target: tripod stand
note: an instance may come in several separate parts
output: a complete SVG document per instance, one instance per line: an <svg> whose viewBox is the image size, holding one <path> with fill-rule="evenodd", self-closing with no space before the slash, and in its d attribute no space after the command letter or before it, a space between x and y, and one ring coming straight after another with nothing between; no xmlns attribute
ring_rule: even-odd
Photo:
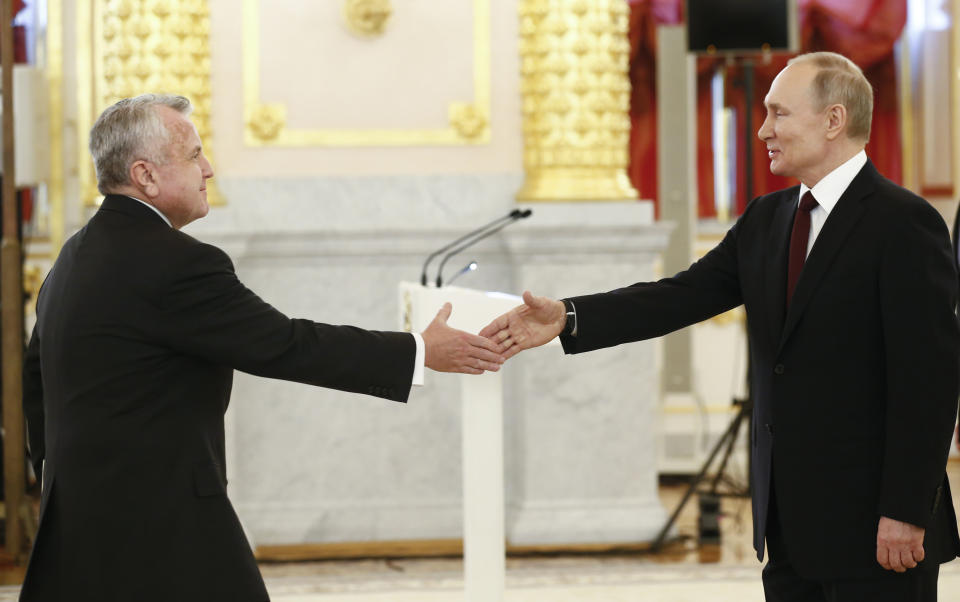
<svg viewBox="0 0 960 602"><path fill-rule="evenodd" d="M747 469L748 479L746 485L734 483L725 473L729 459L734 449L742 426L745 422L749 433L752 432L752 409L750 348L748 335L747 339L747 394L745 399L733 399L733 405L739 409L692 481L677 507L652 543L652 551L657 552L661 549L667 534L687 502L694 492L710 494L715 498L723 496L749 498L753 490L751 459L750 434L747 438ZM744 190L746 199L753 199L753 148L756 142L754 137L752 112L754 89L754 61L746 57L741 63L744 78L737 84L743 87L745 103L743 137L746 152ZM723 453L719 467L708 489L697 490L707 478L708 471L722 449ZM728 484L729 491L719 492L721 482Z"/></svg>
<svg viewBox="0 0 960 602"><path fill-rule="evenodd" d="M716 443L711 452L690 484L676 508L653 542L652 551L657 552L661 549L667 534L691 496L696 492L710 494L714 496L741 497L749 498L752 490L752 474L750 462L749 435L748 439L747 460L748 481L746 487L732 481L725 473L729 459L734 449L742 426L745 422L749 432L752 427L752 401L749 397L745 399L733 399L733 405L739 409L724 433ZM700 485L706 481L708 471L722 449L723 454L717 471L712 480L708 489L700 490ZM719 490L721 482L726 483L731 490L724 492Z"/></svg>

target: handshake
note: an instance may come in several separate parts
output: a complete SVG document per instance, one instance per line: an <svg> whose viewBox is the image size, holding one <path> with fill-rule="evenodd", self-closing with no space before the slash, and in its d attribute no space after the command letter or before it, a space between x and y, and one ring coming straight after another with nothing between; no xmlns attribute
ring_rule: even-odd
<svg viewBox="0 0 960 602"><path fill-rule="evenodd" d="M448 326L447 321L452 311L452 305L446 302L435 318L421 334L426 348L425 363L427 367L440 372L454 372L470 374L481 374L486 371L496 372L504 362L521 351L545 344L560 334L566 322L565 306L561 301L534 295L527 290L523 295L523 303L497 318L475 335Z"/></svg>

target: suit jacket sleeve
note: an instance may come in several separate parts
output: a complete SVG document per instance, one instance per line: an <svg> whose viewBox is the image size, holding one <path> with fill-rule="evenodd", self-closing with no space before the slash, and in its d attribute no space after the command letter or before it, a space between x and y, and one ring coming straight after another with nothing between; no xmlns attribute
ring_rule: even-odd
<svg viewBox="0 0 960 602"><path fill-rule="evenodd" d="M878 281L886 354L886 435L879 507L879 515L925 527L932 517L940 492L956 414L959 383L960 332L955 311L957 299L957 275L944 223L938 213L925 202L910 206L912 216L896 221L895 231L886 237Z"/></svg>
<svg viewBox="0 0 960 602"><path fill-rule="evenodd" d="M220 249L206 244L194 244L169 270L159 303L159 318L154 325L155 335L173 349L256 375L299 382L351 392L368 394L398 401L406 401L412 380L416 348L414 338L408 333L371 331L349 326L335 326L287 317L246 288L236 277L231 260Z"/></svg>
<svg viewBox="0 0 960 602"><path fill-rule="evenodd" d="M40 342L38 333L39 329L35 327L31 337L24 357L23 374L22 400L25 418L27 423L30 458L38 481L42 479L42 467L45 456L43 390L40 362Z"/></svg>
<svg viewBox="0 0 960 602"><path fill-rule="evenodd" d="M578 353L661 336L719 314L741 304L742 298L739 281L738 251L738 235L747 221L755 204L751 203L738 221L728 232L719 244L686 270L657 282L642 282L608 292L571 298L577 312L577 336L561 336L561 342L566 353Z"/></svg>

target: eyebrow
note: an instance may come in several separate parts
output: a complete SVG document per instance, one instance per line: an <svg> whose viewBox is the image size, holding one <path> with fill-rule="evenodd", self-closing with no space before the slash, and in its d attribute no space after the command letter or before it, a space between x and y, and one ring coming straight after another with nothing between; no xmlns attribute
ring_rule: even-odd
<svg viewBox="0 0 960 602"><path fill-rule="evenodd" d="M774 102L769 103L765 102L764 104L768 110L773 110L775 111L783 109L784 107L778 103Z"/></svg>

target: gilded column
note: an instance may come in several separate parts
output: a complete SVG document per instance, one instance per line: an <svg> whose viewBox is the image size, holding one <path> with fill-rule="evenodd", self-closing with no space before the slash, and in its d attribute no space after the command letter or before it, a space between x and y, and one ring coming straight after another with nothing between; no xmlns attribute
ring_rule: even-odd
<svg viewBox="0 0 960 602"><path fill-rule="evenodd" d="M190 99L193 106L192 120L195 124L204 146L204 152L213 164L212 151L209 29L209 10L207 0L95 0L95 27L101 23L99 39L95 40L95 70L99 61L100 70L96 75L95 113L120 99L150 92L180 94ZM208 198L211 204L223 204L223 199L212 179L208 184Z"/></svg>
<svg viewBox="0 0 960 602"><path fill-rule="evenodd" d="M520 49L522 82L525 183L516 196L520 201L595 200L635 200L639 195L626 176L630 127L628 112L630 92L628 69L630 45L627 37L629 10L626 0L520 0Z"/></svg>

